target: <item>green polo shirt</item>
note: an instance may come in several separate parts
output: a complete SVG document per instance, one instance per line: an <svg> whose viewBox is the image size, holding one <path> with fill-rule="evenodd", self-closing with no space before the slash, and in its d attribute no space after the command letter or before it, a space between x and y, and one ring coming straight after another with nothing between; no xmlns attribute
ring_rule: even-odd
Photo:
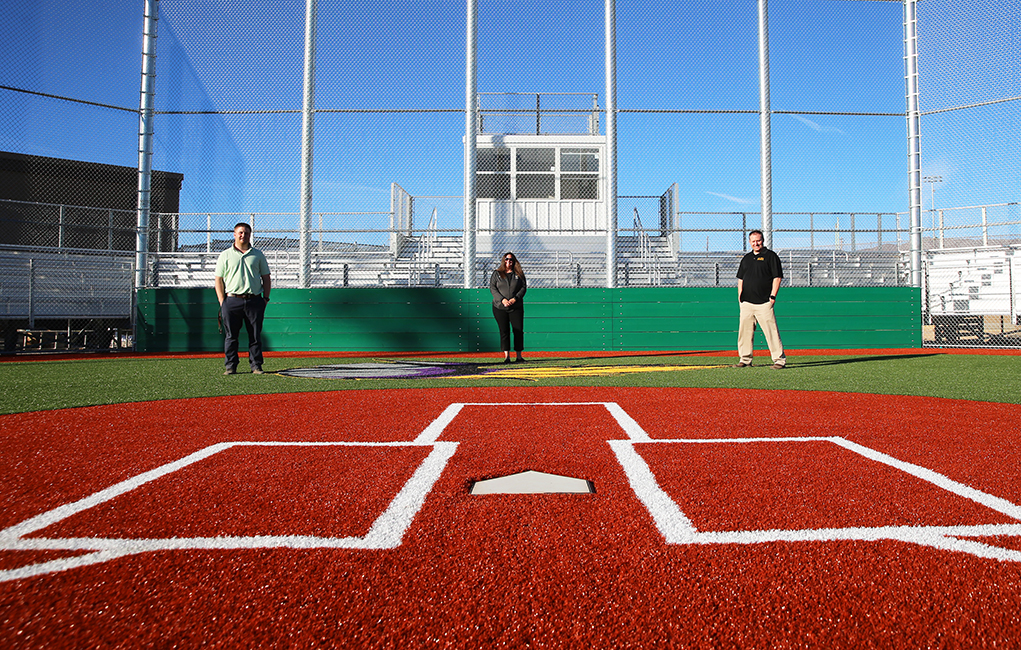
<svg viewBox="0 0 1021 650"><path fill-rule="evenodd" d="M253 246L243 253L233 246L221 252L216 265L215 276L223 278L226 292L236 294L260 294L262 290L262 276L270 274L268 262L264 254Z"/></svg>

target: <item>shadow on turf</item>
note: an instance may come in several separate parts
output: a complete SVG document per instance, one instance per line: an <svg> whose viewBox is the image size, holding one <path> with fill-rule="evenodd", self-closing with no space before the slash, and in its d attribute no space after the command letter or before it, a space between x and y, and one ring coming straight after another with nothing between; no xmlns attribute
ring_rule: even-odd
<svg viewBox="0 0 1021 650"><path fill-rule="evenodd" d="M934 354L903 354L901 355L887 355L865 356L837 359L831 359L812 361L803 361L799 360L793 363L788 359L787 369L811 368L849 364L865 363L923 358L931 358ZM551 357L539 359L542 361L552 361L556 362L573 361L595 361L606 359L632 358L637 359L644 357L677 357L700 356L706 352L661 352L639 355L631 354L607 355L602 355L590 357L569 357L565 358ZM769 367L770 363L766 363L763 367ZM636 360L636 365L640 365Z"/></svg>
<svg viewBox="0 0 1021 650"><path fill-rule="evenodd" d="M694 357L703 356L711 352L718 354L718 351L687 351L685 352L652 352L645 354L632 352L616 354L600 354L596 356L545 357L527 358L525 362L554 363L585 361L597 361L611 359L635 359L637 365L641 365L637 360L643 358L649 358ZM787 368L803 368L871 362L913 359L918 358L929 358L937 355L926 353L925 354L873 355L848 358L811 361L796 361L792 365L789 361ZM490 362L466 363L462 365L473 365L481 368L491 366L516 365L514 364L504 364L502 359ZM762 367L769 367L768 363Z"/></svg>
<svg viewBox="0 0 1021 650"><path fill-rule="evenodd" d="M931 358L934 354L906 354L902 355L872 356L825 360L802 362L798 362L793 366L799 368L816 367L881 361L902 360L920 358ZM793 367L788 364L788 368Z"/></svg>

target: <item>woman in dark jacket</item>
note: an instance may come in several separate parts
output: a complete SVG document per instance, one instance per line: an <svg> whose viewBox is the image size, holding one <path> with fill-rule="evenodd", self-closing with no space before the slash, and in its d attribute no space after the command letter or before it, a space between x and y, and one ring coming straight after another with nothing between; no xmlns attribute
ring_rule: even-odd
<svg viewBox="0 0 1021 650"><path fill-rule="evenodd" d="M493 313L499 327L501 348L504 354L504 363L510 363L511 337L511 329L513 329L516 355L516 361L523 361L522 352L524 348L523 341L523 297L526 292L526 280L521 265L512 252L503 254L501 263L491 276L490 287L493 298Z"/></svg>

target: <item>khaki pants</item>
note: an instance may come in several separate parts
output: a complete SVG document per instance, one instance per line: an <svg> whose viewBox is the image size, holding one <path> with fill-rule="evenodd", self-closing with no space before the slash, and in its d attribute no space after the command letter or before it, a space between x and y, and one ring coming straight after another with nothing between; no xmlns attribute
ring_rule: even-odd
<svg viewBox="0 0 1021 650"><path fill-rule="evenodd" d="M753 357L753 338L755 325L757 322L765 337L774 364L783 366L787 362L777 326L772 303L756 304L741 302L738 341L738 350L741 363L751 364Z"/></svg>

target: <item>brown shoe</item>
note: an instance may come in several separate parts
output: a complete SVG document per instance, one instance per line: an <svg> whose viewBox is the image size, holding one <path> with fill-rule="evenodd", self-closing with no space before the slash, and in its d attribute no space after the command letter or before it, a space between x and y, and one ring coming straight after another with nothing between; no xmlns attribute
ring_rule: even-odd
<svg viewBox="0 0 1021 650"><path fill-rule="evenodd" d="M752 367L750 366L753 364L740 362L729 367L736 368L741 368Z"/></svg>
<svg viewBox="0 0 1021 650"><path fill-rule="evenodd" d="M785 365L781 364L774 364L770 367L773 369L784 369L785 367Z"/></svg>
<svg viewBox="0 0 1021 650"><path fill-rule="evenodd" d="M265 373L264 372L261 367L256 367L252 368L252 374L260 375Z"/></svg>
<svg viewBox="0 0 1021 650"><path fill-rule="evenodd" d="M223 374L226 375L232 375L236 374L236 370L231 368L229 368L225 370Z"/></svg>

